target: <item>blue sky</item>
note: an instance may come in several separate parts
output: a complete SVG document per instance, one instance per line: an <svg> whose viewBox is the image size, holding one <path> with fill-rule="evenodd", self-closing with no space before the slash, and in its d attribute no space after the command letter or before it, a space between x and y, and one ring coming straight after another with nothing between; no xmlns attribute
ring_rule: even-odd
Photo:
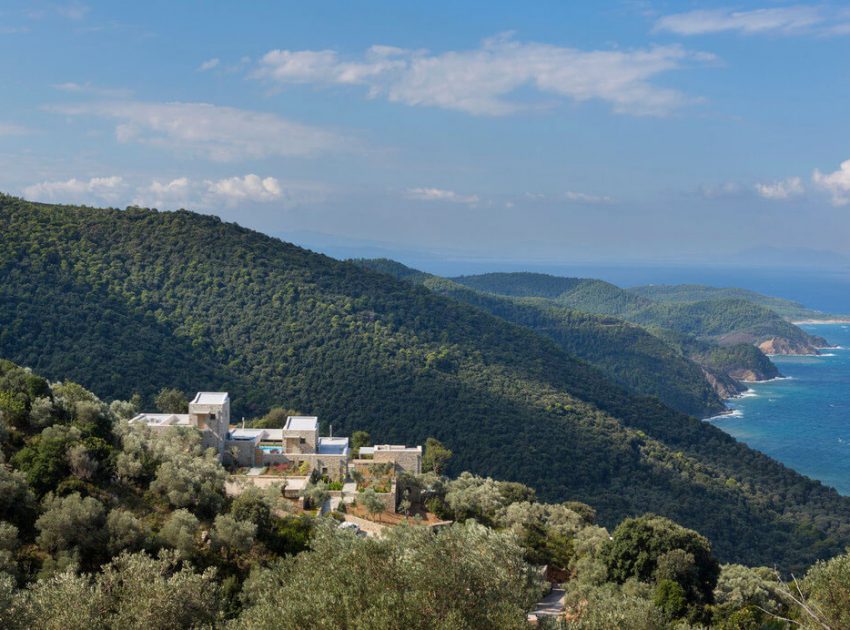
<svg viewBox="0 0 850 630"><path fill-rule="evenodd" d="M309 245L341 243L487 259L543 261L711 260L766 248L820 250L850 257L850 10L837 3L529 2L218 2L11 2L0 4L0 190L37 200L118 206L188 207Z"/></svg>

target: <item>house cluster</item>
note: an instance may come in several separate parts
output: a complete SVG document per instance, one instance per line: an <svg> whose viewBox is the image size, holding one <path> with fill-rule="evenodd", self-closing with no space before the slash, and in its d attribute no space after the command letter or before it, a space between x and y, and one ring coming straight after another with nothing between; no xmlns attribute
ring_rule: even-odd
<svg viewBox="0 0 850 630"><path fill-rule="evenodd" d="M139 413L130 423L142 423L155 430L164 430L174 427L193 427L201 432L204 446L215 449L223 463L234 463L239 466L252 468L283 464L306 475L315 470L334 481L340 481L346 478L352 460L348 437L320 436L318 418L314 416L289 416L283 428L273 429L236 427L230 425L230 398L227 392L199 392L190 403L187 414ZM370 460L375 463L390 463L398 471L421 473L422 447L382 444L369 447L361 447L357 461Z"/></svg>

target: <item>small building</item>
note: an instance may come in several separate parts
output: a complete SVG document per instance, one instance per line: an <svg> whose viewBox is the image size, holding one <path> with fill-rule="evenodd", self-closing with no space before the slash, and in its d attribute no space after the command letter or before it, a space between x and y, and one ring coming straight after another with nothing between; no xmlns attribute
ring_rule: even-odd
<svg viewBox="0 0 850 630"><path fill-rule="evenodd" d="M376 463L393 463L397 470L416 474L421 474L422 452L422 446L410 447L402 445L396 445L384 444L370 447L361 447L359 450L359 458L365 460L370 460Z"/></svg>
<svg viewBox="0 0 850 630"><path fill-rule="evenodd" d="M232 429L228 432L225 444L226 456L241 466L259 466L279 464L289 464L307 474L316 470L334 480L340 480L345 477L349 458L349 441L347 437L319 437L318 417L310 416L289 416L283 429L240 428Z"/></svg>
<svg viewBox="0 0 850 630"><path fill-rule="evenodd" d="M198 392L188 406L187 414L140 413L129 422L144 424L155 430L164 430L174 427L190 427L201 431L204 446L216 450L222 462L231 463L244 467L254 467L282 464L290 465L294 474L308 475L316 469L322 475L336 481L344 479L348 473L351 452L348 437L325 437L319 435L319 422L316 416L289 416L283 428L251 428L230 426L230 398L227 392ZM360 458L378 463L391 463L396 471L404 471L416 474L421 472L422 447L384 444L360 449Z"/></svg>
<svg viewBox="0 0 850 630"><path fill-rule="evenodd" d="M230 422L230 403L229 394L225 392L198 392L195 397L188 405L188 414L140 413L130 420L131 423L142 423L155 430L166 430L172 427L192 427L202 432L202 444L207 448L213 448L219 453L219 457L223 456L225 440Z"/></svg>

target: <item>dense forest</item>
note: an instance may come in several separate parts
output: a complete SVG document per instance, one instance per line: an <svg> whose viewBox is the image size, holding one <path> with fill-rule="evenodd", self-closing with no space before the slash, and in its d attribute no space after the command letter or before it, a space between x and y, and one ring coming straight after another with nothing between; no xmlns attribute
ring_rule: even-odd
<svg viewBox="0 0 850 630"><path fill-rule="evenodd" d="M585 313L534 297L508 297L474 290L447 279L420 272L388 259L354 260L355 264L424 286L433 292L476 307L510 322L527 327L550 338L569 354L584 360L603 371L605 375L637 394L655 396L673 409L699 417L714 415L725 409L725 404L707 379L702 368L686 356L684 352L638 326L616 318ZM726 376L725 370L715 372L715 376L732 395L745 389Z"/></svg>
<svg viewBox="0 0 850 630"><path fill-rule="evenodd" d="M802 580L792 582L772 567L720 563L709 539L664 517L648 514L625 519L609 531L598 523L595 508L579 502L544 503L530 486L464 473L452 479L432 469L418 475L402 474L398 480L404 513L421 515L425 509L454 522L437 530L411 522L384 530L381 537L362 538L338 526L345 514L305 509L282 496L280 485L226 492L229 475L212 450L202 450L198 432L174 427L163 433L126 422L138 409L139 400L105 402L73 381L51 382L6 360L0 362L0 626L14 630L43 629L146 630L189 628L450 629L527 628L526 614L547 590L544 574L564 587L566 615L539 619L539 627L584 630L686 628L751 629L844 628L850 618L847 575L850 570L850 553L808 567Z"/></svg>
<svg viewBox="0 0 850 630"><path fill-rule="evenodd" d="M719 559L797 569L840 552L850 540L850 501L739 443L720 430L664 406L657 399L635 396L583 361L574 358L547 337L409 283L315 254L218 219L183 211L164 213L131 207L125 211L37 204L2 196L0 208L0 353L53 379L72 378L111 400L137 393L146 405L161 388L230 390L237 415L255 415L277 404L313 413L342 433L361 428L392 442L420 443L434 435L456 453L448 473L464 470L533 485L544 501L577 500L593 504L604 527L649 510L704 533Z"/></svg>
<svg viewBox="0 0 850 630"><path fill-rule="evenodd" d="M727 345L737 343L758 344L773 338L785 339L790 346L798 351L814 351L828 344L822 338L810 335L785 319L766 305L753 300L745 293L719 293L703 292L706 296L698 300L673 299L654 301L652 291L629 291L600 280L555 277L543 274L525 273L490 273L476 276L465 276L454 278L456 282L475 289L503 295L544 298L574 309L590 313L613 315L641 325L662 328Z"/></svg>
<svg viewBox="0 0 850 630"><path fill-rule="evenodd" d="M629 288L630 292L657 302L670 302L674 303L691 302L720 299L728 299L743 300L766 307L790 321L813 320L820 320L847 317L841 315L837 315L811 309L796 301L769 296L751 290L736 288L723 288L688 284L690 285L648 285Z"/></svg>

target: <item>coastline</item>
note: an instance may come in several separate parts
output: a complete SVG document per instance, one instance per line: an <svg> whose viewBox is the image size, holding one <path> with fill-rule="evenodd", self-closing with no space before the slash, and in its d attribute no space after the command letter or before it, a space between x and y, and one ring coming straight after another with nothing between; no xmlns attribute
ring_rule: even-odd
<svg viewBox="0 0 850 630"><path fill-rule="evenodd" d="M797 325L816 325L839 324L850 324L850 318L836 318L832 319L813 319L805 320L791 321L792 324Z"/></svg>

